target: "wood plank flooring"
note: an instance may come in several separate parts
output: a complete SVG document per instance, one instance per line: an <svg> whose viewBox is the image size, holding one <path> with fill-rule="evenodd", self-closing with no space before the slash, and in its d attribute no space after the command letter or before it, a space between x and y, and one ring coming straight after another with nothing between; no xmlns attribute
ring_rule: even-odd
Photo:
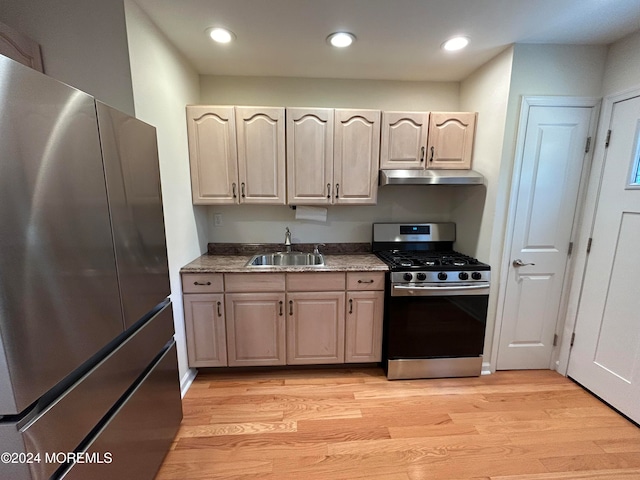
<svg viewBox="0 0 640 480"><path fill-rule="evenodd" d="M291 480L314 480L640 480L640 429L565 377L551 371L506 371L477 378L388 381L379 368L314 369L213 372L200 373L183 401L185 416L175 441L155 480Z"/></svg>

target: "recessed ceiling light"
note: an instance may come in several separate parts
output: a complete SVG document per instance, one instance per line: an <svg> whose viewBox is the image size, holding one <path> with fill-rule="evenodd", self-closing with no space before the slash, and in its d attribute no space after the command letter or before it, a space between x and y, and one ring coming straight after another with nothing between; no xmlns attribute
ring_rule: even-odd
<svg viewBox="0 0 640 480"><path fill-rule="evenodd" d="M235 37L235 36L232 32L228 30L223 28L216 27L214 28L208 29L208 33L212 40L218 43L228 43L232 41Z"/></svg>
<svg viewBox="0 0 640 480"><path fill-rule="evenodd" d="M459 36L461 37L454 37L448 40L442 44L442 48L448 51L454 51L462 49L466 47L469 43L469 37Z"/></svg>
<svg viewBox="0 0 640 480"><path fill-rule="evenodd" d="M335 32L327 37L327 41L333 46L339 48L344 48L350 46L356 39L355 35L347 32Z"/></svg>

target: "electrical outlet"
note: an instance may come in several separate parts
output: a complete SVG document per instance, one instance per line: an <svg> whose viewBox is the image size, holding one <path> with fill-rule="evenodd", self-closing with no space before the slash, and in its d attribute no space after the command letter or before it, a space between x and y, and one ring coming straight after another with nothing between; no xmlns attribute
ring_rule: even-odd
<svg viewBox="0 0 640 480"><path fill-rule="evenodd" d="M223 226L223 222L222 215L221 213L217 213L215 214L214 215L214 226Z"/></svg>

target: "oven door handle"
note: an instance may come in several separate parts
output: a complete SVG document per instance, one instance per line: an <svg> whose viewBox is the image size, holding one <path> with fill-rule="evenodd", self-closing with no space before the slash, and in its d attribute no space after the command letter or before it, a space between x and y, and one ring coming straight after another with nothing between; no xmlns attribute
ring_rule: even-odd
<svg viewBox="0 0 640 480"><path fill-rule="evenodd" d="M483 283L479 284L458 286L428 286L392 285L392 289L391 296L442 296L465 295L487 295L489 292L489 284Z"/></svg>

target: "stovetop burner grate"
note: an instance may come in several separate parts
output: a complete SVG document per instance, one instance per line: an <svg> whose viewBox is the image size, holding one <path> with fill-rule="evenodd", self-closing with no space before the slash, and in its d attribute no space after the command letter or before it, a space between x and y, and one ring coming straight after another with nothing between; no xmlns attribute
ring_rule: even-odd
<svg viewBox="0 0 640 480"><path fill-rule="evenodd" d="M412 269L431 270L438 270L450 268L454 268L458 270L471 269L476 270L489 267L475 258L453 251L409 251L392 250L376 252L378 256L394 270Z"/></svg>

